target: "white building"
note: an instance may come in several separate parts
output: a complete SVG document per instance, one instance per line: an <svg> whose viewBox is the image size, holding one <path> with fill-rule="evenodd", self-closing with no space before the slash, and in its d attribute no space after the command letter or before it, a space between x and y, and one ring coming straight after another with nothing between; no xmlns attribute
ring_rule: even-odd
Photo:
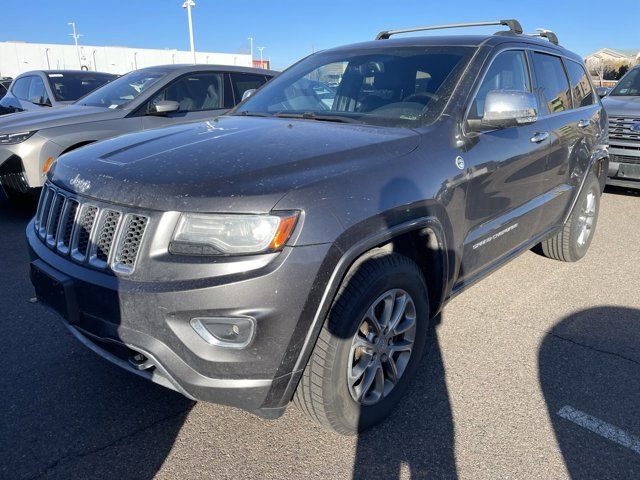
<svg viewBox="0 0 640 480"><path fill-rule="evenodd" d="M626 62L633 64L640 62L640 50L630 49L617 49L603 48L587 56L585 60L596 58L608 62Z"/></svg>
<svg viewBox="0 0 640 480"><path fill-rule="evenodd" d="M0 76L7 76L14 77L21 73L32 70L45 69L66 69L77 70L83 67L87 69L118 74L123 74L132 70L155 65L192 63L192 54L188 51L181 51L174 49L151 49L120 47L106 47L83 45L76 49L75 45L49 44L38 44L22 42L0 42ZM252 66L251 55L208 52L196 52L196 63L247 66Z"/></svg>

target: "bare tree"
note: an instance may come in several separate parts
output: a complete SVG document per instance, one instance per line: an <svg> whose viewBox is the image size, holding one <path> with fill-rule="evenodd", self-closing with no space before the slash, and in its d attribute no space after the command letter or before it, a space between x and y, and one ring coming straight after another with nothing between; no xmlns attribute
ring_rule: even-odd
<svg viewBox="0 0 640 480"><path fill-rule="evenodd" d="M606 62L602 59L598 57L591 57L587 59L586 65L589 73L598 77L600 82L600 86L604 85L603 84L603 80L604 74L606 70Z"/></svg>

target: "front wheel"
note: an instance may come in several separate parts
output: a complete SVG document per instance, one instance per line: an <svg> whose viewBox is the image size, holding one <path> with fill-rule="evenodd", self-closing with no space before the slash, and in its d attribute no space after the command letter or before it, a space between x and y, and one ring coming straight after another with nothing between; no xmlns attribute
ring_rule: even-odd
<svg viewBox="0 0 640 480"><path fill-rule="evenodd" d="M347 276L338 293L298 387L294 400L298 407L315 421L341 434L355 434L381 421L388 416L400 400L415 373L423 353L428 326L429 311L426 286L419 267L410 259L402 255L379 252L364 261Z"/></svg>
<svg viewBox="0 0 640 480"><path fill-rule="evenodd" d="M600 204L601 188L600 182L594 174L590 172L570 216L560 232L554 236L541 243L543 254L550 258L567 262L575 262L584 257L591 243L596 228Z"/></svg>

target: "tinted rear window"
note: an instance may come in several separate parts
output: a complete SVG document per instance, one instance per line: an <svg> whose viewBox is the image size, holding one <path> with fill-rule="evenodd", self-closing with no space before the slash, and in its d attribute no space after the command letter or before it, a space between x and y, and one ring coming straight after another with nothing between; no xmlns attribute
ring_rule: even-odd
<svg viewBox="0 0 640 480"><path fill-rule="evenodd" d="M542 108L547 110L548 113L555 113L564 111L571 108L571 99L568 81L560 58L552 55L535 52L533 55L533 64L538 92L543 102Z"/></svg>
<svg viewBox="0 0 640 480"><path fill-rule="evenodd" d="M576 108L593 105L595 102L595 95L585 69L579 64L572 61L566 61L566 66L570 79Z"/></svg>
<svg viewBox="0 0 640 480"><path fill-rule="evenodd" d="M57 101L75 101L99 87L115 79L115 75L95 73L52 73L48 75L49 82L52 90Z"/></svg>

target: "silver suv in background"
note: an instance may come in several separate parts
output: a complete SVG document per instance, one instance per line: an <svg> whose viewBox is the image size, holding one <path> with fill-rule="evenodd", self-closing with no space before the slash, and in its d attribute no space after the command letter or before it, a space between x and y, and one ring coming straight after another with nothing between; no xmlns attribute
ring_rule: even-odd
<svg viewBox="0 0 640 480"><path fill-rule="evenodd" d="M36 110L51 107L67 106L94 90L117 78L117 75L99 72L81 71L32 71L19 75L11 84L5 96L0 101L0 115L4 115L18 112Z"/></svg>
<svg viewBox="0 0 640 480"><path fill-rule="evenodd" d="M620 80L616 86L602 101L604 107L608 114L609 122L609 129L610 159L607 183L612 185L636 188L640 188L640 65L632 69Z"/></svg>
<svg viewBox="0 0 640 480"><path fill-rule="evenodd" d="M69 107L9 115L0 118L0 183L8 197L18 197L42 186L44 177L54 161L62 154L94 142L128 133L213 117L225 112L240 102L245 91L258 88L275 75L272 71L242 67L205 65L171 65L146 68L129 73L96 90Z"/></svg>

